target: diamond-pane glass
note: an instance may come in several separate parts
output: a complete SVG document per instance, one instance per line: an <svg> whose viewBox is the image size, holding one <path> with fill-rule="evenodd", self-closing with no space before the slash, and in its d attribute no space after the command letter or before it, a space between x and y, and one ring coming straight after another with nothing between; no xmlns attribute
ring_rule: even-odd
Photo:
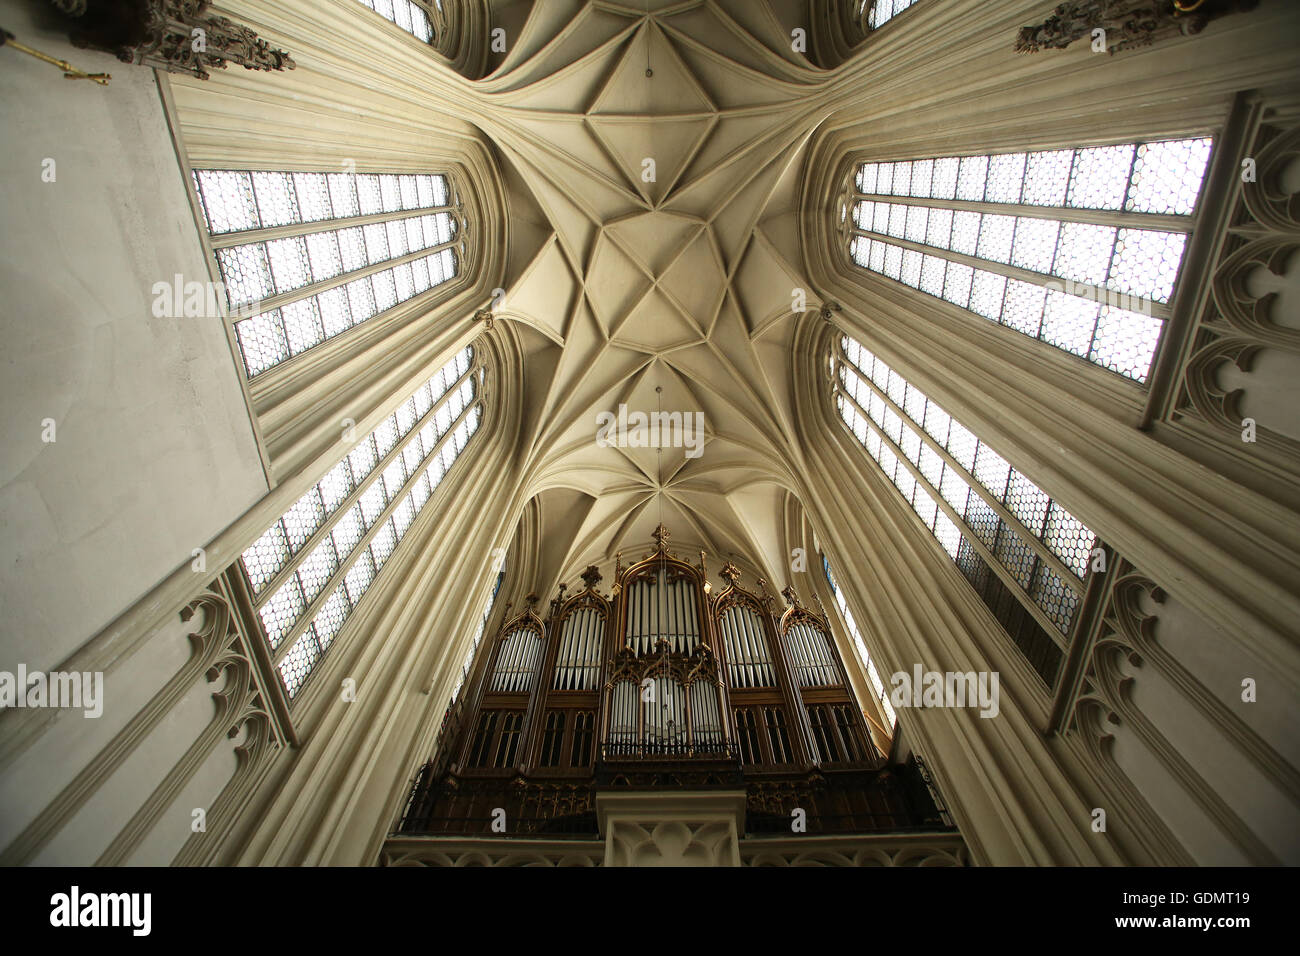
<svg viewBox="0 0 1300 956"><path fill-rule="evenodd" d="M1095 539L1093 533L985 443L857 341L843 335L836 406L846 426L977 589L999 584L972 541L980 542L1019 586L1015 593L1022 601L1035 603L1063 632L1067 632L1083 586L1077 581L1063 583L1051 574L1047 561L1060 560L1082 580ZM868 426L859 406L887 438ZM900 456L915 465L915 471L900 460Z"/></svg>
<svg viewBox="0 0 1300 956"><path fill-rule="evenodd" d="M473 349L466 347L419 386L414 394L339 461L242 555L242 566L254 593L268 642L274 651L291 635L301 632L278 667L292 697L430 497L433 488L423 467L432 458L442 472L449 468L480 425L481 406L466 407L475 397L479 371L473 364ZM444 413L454 400L460 419L454 443L450 438L438 447L434 418ZM392 454L381 474L378 462ZM268 583L280 582L269 596ZM310 620L303 619L315 607Z"/></svg>
<svg viewBox="0 0 1300 956"><path fill-rule="evenodd" d="M1119 145L862 164L857 172L851 255L856 264L1141 382L1147 377L1163 319L1152 319L1153 308L1172 301L1187 238L1187 228L1136 229L1130 212L1189 217L1193 214L1213 144L1208 137ZM939 208L912 201L880 201L885 196L957 200L989 210ZM1016 204L1059 209L1051 215L1008 215ZM988 269L944 257L942 250L989 262ZM887 239L902 239L936 250L936 254L901 247ZM1115 213L1113 224L1096 221L1097 213L1083 214L1075 209ZM1072 298L1068 301L1046 299L1048 288ZM1044 278L1026 282L1017 268Z"/></svg>
<svg viewBox="0 0 1300 956"><path fill-rule="evenodd" d="M229 308L238 312L237 333L246 375L255 376L312 347L457 275L458 259L451 249L436 250L412 262L399 262L360 280L347 280L348 273L423 253L452 241L457 231L456 220L444 210L451 192L444 176L255 171L195 170L194 181L207 227L214 240L232 233L248 233L238 245L222 245L214 251ZM392 217L384 221L261 239L262 231L374 214ZM262 314L262 302L273 296L288 297L317 283L331 287Z"/></svg>

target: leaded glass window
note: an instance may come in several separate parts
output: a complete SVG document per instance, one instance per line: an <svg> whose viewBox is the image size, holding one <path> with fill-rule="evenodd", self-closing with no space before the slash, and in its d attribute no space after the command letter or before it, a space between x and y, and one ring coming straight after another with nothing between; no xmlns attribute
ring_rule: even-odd
<svg viewBox="0 0 1300 956"><path fill-rule="evenodd" d="M857 5L860 12L866 14L866 25L868 29L875 29L914 4L918 0L857 0Z"/></svg>
<svg viewBox="0 0 1300 956"><path fill-rule="evenodd" d="M823 554L823 570L847 629L852 638L859 657L863 663L876 694L889 721L891 727L897 723L897 717L889 699L889 694L873 662L847 603L847 599L837 583L828 558Z"/></svg>
<svg viewBox="0 0 1300 956"><path fill-rule="evenodd" d="M454 704L469 674L475 654L480 644L505 575L504 565L490 588L490 592L485 600L481 616L474 635L471 646L467 652L456 684L450 696L449 707Z"/></svg>
<svg viewBox="0 0 1300 956"><path fill-rule="evenodd" d="M837 409L843 421L985 600L1050 687L1053 681L1082 594L1096 537L1093 532L968 429L855 340L845 335L840 342L836 396ZM1021 607L1012 608L1009 596Z"/></svg>
<svg viewBox="0 0 1300 956"><path fill-rule="evenodd" d="M431 42L434 36L434 30L426 4L417 3L410 0L359 0L363 5L379 14L405 31L425 42ZM442 9L442 0L432 0L434 9L440 13Z"/></svg>
<svg viewBox="0 0 1300 956"><path fill-rule="evenodd" d="M1146 380L1166 321L1211 150L1209 137L1106 146L859 164L851 186L845 225L850 256L858 266L895 280L1138 381Z"/></svg>
<svg viewBox="0 0 1300 956"><path fill-rule="evenodd" d="M310 489L243 553L240 561L285 691L293 699L414 521L476 431L482 418L474 350L468 346L439 370Z"/></svg>
<svg viewBox="0 0 1300 956"><path fill-rule="evenodd" d="M460 274L460 223L451 182L444 175L195 170L194 179L232 317L245 373L251 378Z"/></svg>

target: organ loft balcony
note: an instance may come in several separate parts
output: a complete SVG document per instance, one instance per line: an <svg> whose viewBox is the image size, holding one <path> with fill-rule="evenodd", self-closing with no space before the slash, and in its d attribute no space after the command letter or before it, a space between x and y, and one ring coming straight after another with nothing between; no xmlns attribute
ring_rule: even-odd
<svg viewBox="0 0 1300 956"><path fill-rule="evenodd" d="M394 839L450 838L596 840L609 820L636 829L663 812L675 818L701 812L738 841L794 831L818 834L952 833L952 825L925 771L895 736L882 753L847 675L824 610L807 605L792 586L782 589L783 606L759 578L755 590L743 586L741 570L729 560L718 572L723 587L714 590L703 551L698 562L685 561L668 548L668 529L659 526L653 549L626 567L618 554L610 593L600 591L601 573L588 566L576 594L561 585L543 618L536 593L483 644L464 693L447 715L433 758L419 770Z"/></svg>

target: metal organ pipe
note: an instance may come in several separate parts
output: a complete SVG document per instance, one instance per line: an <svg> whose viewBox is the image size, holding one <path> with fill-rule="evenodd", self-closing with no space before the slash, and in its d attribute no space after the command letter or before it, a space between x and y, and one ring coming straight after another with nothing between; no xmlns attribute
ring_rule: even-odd
<svg viewBox="0 0 1300 956"><path fill-rule="evenodd" d="M832 654L830 648L829 635L820 628L810 628L819 655L821 679L823 684L829 685L837 682Z"/></svg>
<svg viewBox="0 0 1300 956"><path fill-rule="evenodd" d="M698 612L696 591L689 581L683 580L681 590L686 616L687 644L685 649L689 651L699 644L700 630L699 632L700 616Z"/></svg>
<svg viewBox="0 0 1300 956"><path fill-rule="evenodd" d="M737 615L744 636L743 639L746 651L746 676L749 687L759 686L758 663L761 659L756 642L752 618L752 613L748 607L743 605L737 608Z"/></svg>
<svg viewBox="0 0 1300 956"><path fill-rule="evenodd" d="M678 598L676 581L668 579L665 574L664 601L667 612L663 636L667 638L670 648L674 652L680 651L680 643L681 639L677 608Z"/></svg>
<svg viewBox="0 0 1300 956"><path fill-rule="evenodd" d="M756 659L759 663L759 679L764 686L770 686L775 683L771 668L771 662L770 653L763 630L761 621L752 609L747 609L746 617L751 633L751 638L755 647Z"/></svg>
<svg viewBox="0 0 1300 956"><path fill-rule="evenodd" d="M692 593L689 581L679 579L677 589L679 606L681 610L682 651L687 652L692 651L697 643L696 636L696 618Z"/></svg>
<svg viewBox="0 0 1300 956"><path fill-rule="evenodd" d="M496 691L505 690L509 664L508 660L511 647L511 639L514 634L508 634L501 642L491 688Z"/></svg>
<svg viewBox="0 0 1300 956"><path fill-rule="evenodd" d="M691 701L692 729L694 733L694 744L718 743L721 737L719 709L716 688L706 680L696 680L691 685Z"/></svg>
<svg viewBox="0 0 1300 956"><path fill-rule="evenodd" d="M732 614L730 608L719 617L719 629L722 633L723 641L727 657L728 674L731 685L736 686L744 686L738 677L739 671L739 657L735 639L731 627Z"/></svg>
<svg viewBox="0 0 1300 956"><path fill-rule="evenodd" d="M811 638L807 625L802 623L798 627L798 631L804 650L807 681L810 686L818 684L818 676L816 662L817 658L815 645Z"/></svg>
<svg viewBox="0 0 1300 956"><path fill-rule="evenodd" d="M725 612L721 619L721 624L729 658L728 664L732 685L739 687L760 687L773 685L770 656L768 652L761 622L752 608L745 605L734 605Z"/></svg>
<svg viewBox="0 0 1300 956"><path fill-rule="evenodd" d="M593 612L586 664L588 673L587 689L595 689L598 681L600 656L602 651L603 640L606 615Z"/></svg>
<svg viewBox="0 0 1300 956"><path fill-rule="evenodd" d="M668 593L671 609L671 623L670 641L674 651L683 652L686 641L686 624L683 603L683 592L680 579L673 579Z"/></svg>
<svg viewBox="0 0 1300 956"><path fill-rule="evenodd" d="M594 689L597 683L599 670L599 657L605 616L594 609L588 609L588 619L586 631L586 653L583 660L584 668L584 677L582 689L587 690Z"/></svg>
<svg viewBox="0 0 1300 956"><path fill-rule="evenodd" d="M531 676L536 655L537 646L540 642L532 631L522 630L517 634L518 646L517 662L513 690L518 691L531 690Z"/></svg>
<svg viewBox="0 0 1300 956"><path fill-rule="evenodd" d="M792 656L795 662L798 682L802 686L809 686L807 671L807 650L802 640L799 625L795 624L788 632L792 646Z"/></svg>
<svg viewBox="0 0 1300 956"><path fill-rule="evenodd" d="M730 666L732 683L738 687L752 687L747 662L749 654L738 613L738 608L733 607L728 609L723 618L723 624Z"/></svg>
<svg viewBox="0 0 1300 956"><path fill-rule="evenodd" d="M571 615L564 620L560 633L557 650L555 672L553 679L553 687L557 689L566 689L570 676L569 660L573 649L573 621L576 615Z"/></svg>
<svg viewBox="0 0 1300 956"><path fill-rule="evenodd" d="M588 690L594 688L598 669L599 639L598 629L603 620L603 616L598 609L591 607L579 607L564 618L553 686L557 689L572 690Z"/></svg>
<svg viewBox="0 0 1300 956"><path fill-rule="evenodd" d="M521 628L511 632L504 640L493 681L493 690L505 692L526 691L531 689L531 676L536 657L536 645L540 643L540 639L531 629Z"/></svg>
<svg viewBox="0 0 1300 956"><path fill-rule="evenodd" d="M790 658L791 664L794 671L797 683L801 686L807 686L804 674L804 667L802 649L796 633L797 625L789 628L783 636L782 641Z"/></svg>
<svg viewBox="0 0 1300 956"><path fill-rule="evenodd" d="M754 685L771 683L770 678L764 679L761 669L761 664L767 659L764 650L764 640L761 634L761 624L756 618L752 609L745 607L740 613L747 636L751 656Z"/></svg>
<svg viewBox="0 0 1300 956"><path fill-rule="evenodd" d="M635 741L637 732L637 710L639 695L637 685L629 681L621 681L613 686L612 699L611 741L616 744L629 744Z"/></svg>
<svg viewBox="0 0 1300 956"><path fill-rule="evenodd" d="M802 686L819 686L834 685L837 681L827 637L821 629L800 620L789 628L787 646L795 662L798 682Z"/></svg>
<svg viewBox="0 0 1300 956"><path fill-rule="evenodd" d="M516 633L516 646L515 663L511 689L516 691L520 690L529 660L530 643L529 638L529 632L521 631Z"/></svg>
<svg viewBox="0 0 1300 956"><path fill-rule="evenodd" d="M798 628L800 638L803 644L806 664L807 679L810 686L818 685L820 676L817 664L817 653L816 646L809 628L805 623L799 623Z"/></svg>

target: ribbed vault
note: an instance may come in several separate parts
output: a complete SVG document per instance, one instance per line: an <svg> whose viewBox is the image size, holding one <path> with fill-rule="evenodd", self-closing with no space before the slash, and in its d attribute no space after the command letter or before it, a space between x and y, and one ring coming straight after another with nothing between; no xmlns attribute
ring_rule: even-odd
<svg viewBox="0 0 1300 956"><path fill-rule="evenodd" d="M794 488L792 462L791 344L794 324L820 305L804 280L795 217L805 146L836 90L831 75L817 69L793 45L779 5L749 0L627 3L549 2L537 5L503 65L474 89L483 98L477 121L502 152L513 182L511 271L494 308L497 320L515 324L525 354L527 496L547 493L543 539L561 550L551 562L560 576L571 577L585 562L605 563L620 550L640 551L661 518L682 548L751 556L778 570L787 563L769 551L783 500ZM596 415L628 411L702 413L705 439L698 455L684 447L600 447L596 442Z"/></svg>

